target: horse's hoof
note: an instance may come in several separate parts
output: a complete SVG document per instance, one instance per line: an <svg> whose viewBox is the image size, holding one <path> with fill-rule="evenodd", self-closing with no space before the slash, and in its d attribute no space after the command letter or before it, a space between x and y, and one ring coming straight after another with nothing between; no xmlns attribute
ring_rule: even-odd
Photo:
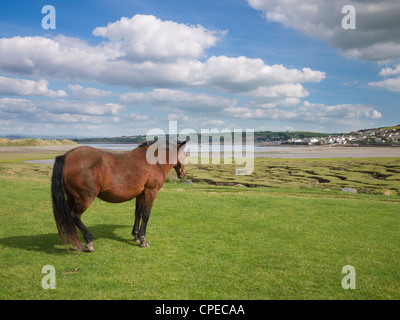
<svg viewBox="0 0 400 320"><path fill-rule="evenodd" d="M88 242L90 243L86 243L84 247L84 248L86 252L93 252L95 251L94 248L93 242Z"/></svg>
<svg viewBox="0 0 400 320"><path fill-rule="evenodd" d="M146 242L141 242L139 246L142 247L150 247L148 243Z"/></svg>
<svg viewBox="0 0 400 320"><path fill-rule="evenodd" d="M134 242L139 243L141 242L139 238L138 237L134 237Z"/></svg>

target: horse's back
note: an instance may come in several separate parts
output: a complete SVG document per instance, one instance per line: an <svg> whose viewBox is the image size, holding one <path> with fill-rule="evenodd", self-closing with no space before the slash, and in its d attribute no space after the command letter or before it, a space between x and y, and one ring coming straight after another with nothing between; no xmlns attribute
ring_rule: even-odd
<svg viewBox="0 0 400 320"><path fill-rule="evenodd" d="M100 168L104 162L103 157L104 159L104 151L91 147L86 146L82 146L71 150L65 154L66 158L65 159L65 170L68 172L77 172L81 174L91 169L96 168Z"/></svg>

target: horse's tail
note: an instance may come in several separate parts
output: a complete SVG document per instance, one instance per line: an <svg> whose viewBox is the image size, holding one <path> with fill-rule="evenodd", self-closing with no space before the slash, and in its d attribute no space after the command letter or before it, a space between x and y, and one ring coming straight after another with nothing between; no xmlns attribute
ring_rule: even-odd
<svg viewBox="0 0 400 320"><path fill-rule="evenodd" d="M67 238L73 246L79 251L83 251L83 246L79 238L74 221L71 210L66 199L64 187L63 174L64 163L65 159L65 155L57 156L55 160L51 182L51 193L52 197L53 211L59 235L63 243L68 251L68 245Z"/></svg>

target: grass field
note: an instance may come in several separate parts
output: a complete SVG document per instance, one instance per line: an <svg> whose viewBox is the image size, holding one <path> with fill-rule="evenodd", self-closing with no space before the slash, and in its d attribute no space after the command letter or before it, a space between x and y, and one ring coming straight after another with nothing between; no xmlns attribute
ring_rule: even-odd
<svg viewBox="0 0 400 320"><path fill-rule="evenodd" d="M148 224L147 237L151 248L139 248L130 235L134 219L134 201L120 204L109 204L97 199L83 216L83 220L95 236L95 253L67 252L61 244L57 234L51 207L50 192L50 166L24 163L9 158L0 162L0 299L400 299L400 238L400 197L377 194L350 194L342 192L337 188L309 184L310 180L290 180L288 184L251 188L213 185L202 182L194 184L180 183L170 178L158 195ZM302 160L288 159L278 165L322 173L323 164L315 160L314 164ZM53 265L56 271L56 290L44 290L40 284L44 276L41 272L43 265ZM356 268L356 290L344 290L340 284L344 275L341 271L346 264ZM377 159L359 159L361 167L371 165L370 161L375 161L374 171L397 170L396 159L388 159L377 166ZM188 166L192 178L216 179L222 175L213 176L213 170ZM375 182L389 181L388 189L397 190L395 172L391 176ZM256 175L268 163L263 160L256 164ZM365 182L371 173L358 175L359 182ZM234 183L250 183L242 177ZM274 181L266 176L259 181ZM284 172L284 167L270 169Z"/></svg>

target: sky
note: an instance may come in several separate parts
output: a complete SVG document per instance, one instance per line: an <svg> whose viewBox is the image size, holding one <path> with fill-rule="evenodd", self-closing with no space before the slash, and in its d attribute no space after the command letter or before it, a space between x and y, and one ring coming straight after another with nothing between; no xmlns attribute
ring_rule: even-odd
<svg viewBox="0 0 400 320"><path fill-rule="evenodd" d="M125 136L145 134L152 129L159 128L168 131L169 121L177 121L178 130L191 129L200 133L201 129L252 129L256 131L310 131L336 133L400 124L400 2L396 0L278 0L168 0L68 0L15 0L0 2L0 135L65 136L75 137ZM56 14L42 10L45 5L52 5ZM346 5L351 5L354 11L342 10Z"/></svg>

